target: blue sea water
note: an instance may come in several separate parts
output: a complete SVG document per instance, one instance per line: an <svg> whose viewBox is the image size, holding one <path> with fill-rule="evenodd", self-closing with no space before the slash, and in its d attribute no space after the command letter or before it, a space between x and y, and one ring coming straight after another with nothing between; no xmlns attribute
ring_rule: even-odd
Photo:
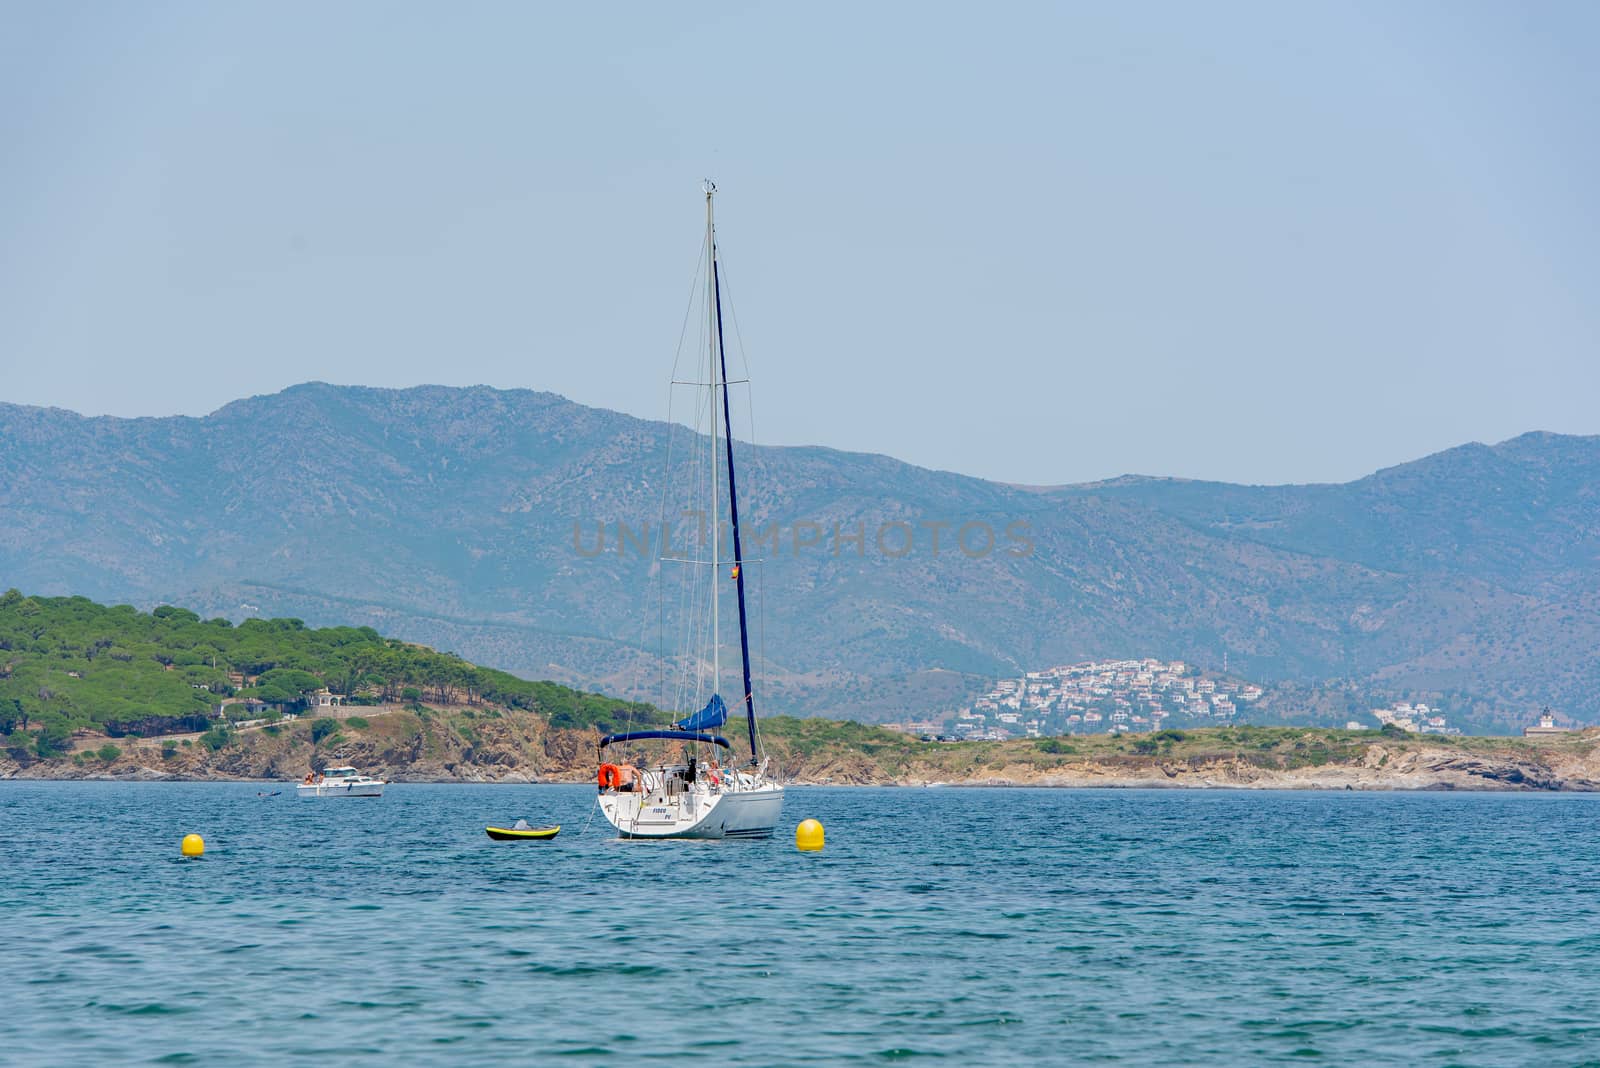
<svg viewBox="0 0 1600 1068"><path fill-rule="evenodd" d="M664 1059L725 1065L839 1065L890 1062L1210 1065L1321 1061L1365 1065L1600 1064L1600 799L1582 796L955 789L791 789L779 838L759 843L622 843L608 837L588 787L392 786L381 800L258 798L262 785L0 782L0 1062L7 1064L602 1064ZM566 825L553 844L491 843L482 826L519 817ZM792 828L805 816L825 822L829 845L820 855L795 852ZM207 839L203 859L179 859L179 837L193 830Z"/></svg>

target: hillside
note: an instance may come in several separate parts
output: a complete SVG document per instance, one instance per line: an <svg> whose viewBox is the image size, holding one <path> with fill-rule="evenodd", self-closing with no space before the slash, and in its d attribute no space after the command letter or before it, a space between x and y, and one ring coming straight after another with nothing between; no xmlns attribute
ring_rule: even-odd
<svg viewBox="0 0 1600 1068"><path fill-rule="evenodd" d="M238 626L168 605L149 613L77 598L34 598L11 589L0 596L0 778L116 777L294 779L337 758L400 781L583 781L593 774L601 731L664 722L658 709L523 679L360 628L308 628L298 619L248 620ZM980 784L1592 789L1600 785L1600 732L1535 740L1419 737L1392 729L1359 731L1249 727L993 742L937 743L850 721L769 716L762 720L763 745L778 775L799 782L879 784L933 782ZM330 686L351 699L342 708L317 705Z"/></svg>
<svg viewBox="0 0 1600 1068"><path fill-rule="evenodd" d="M1279 686L1272 714L1342 723L1350 708L1380 697L1441 696L1468 726L1507 731L1547 703L1579 719L1600 719L1600 498L1600 439L1532 434L1495 446L1467 445L1343 485L1250 487L1145 478L1054 488L1014 487L823 448L740 448L747 526L781 533L758 567L769 710L889 719L957 706L988 676L1093 658L1138 655L1181 658ZM0 404L0 585L147 605L169 600L221 617L294 616L314 625L350 621L517 673L657 699L652 565L642 552L616 552L615 523L643 526L659 515L667 426L577 405L549 394L479 388L383 390L313 384L234 403L205 418L114 419ZM996 532L995 550L974 557L951 549L951 538L969 522ZM873 533L906 522L917 541L904 556L881 551ZM834 541L834 529L867 532L862 548ZM1018 522L1033 550L1021 555L1005 532ZM604 553L584 555L599 528L613 531Z"/></svg>
<svg viewBox="0 0 1600 1068"><path fill-rule="evenodd" d="M307 628L299 619L247 620L237 627L222 617L204 620L191 611L166 605L144 614L127 605L103 606L84 598L33 598L12 589L0 595L0 747L41 758L65 755L75 733L92 732L109 738L162 736L203 731L212 750L229 740L226 722L255 718L271 724L283 714L305 711L316 693L337 692L357 707L430 702L498 715L500 711L534 713L561 729L662 721L655 708L574 691L554 683L529 681L426 648L383 637L369 628Z"/></svg>

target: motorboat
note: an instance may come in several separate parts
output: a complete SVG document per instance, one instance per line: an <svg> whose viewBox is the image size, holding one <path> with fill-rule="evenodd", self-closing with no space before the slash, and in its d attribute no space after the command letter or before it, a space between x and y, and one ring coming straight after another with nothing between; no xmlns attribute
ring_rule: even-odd
<svg viewBox="0 0 1600 1068"><path fill-rule="evenodd" d="M302 797L377 797L382 795L387 782L367 775L348 765L325 767L322 771L309 773L297 786L297 796Z"/></svg>

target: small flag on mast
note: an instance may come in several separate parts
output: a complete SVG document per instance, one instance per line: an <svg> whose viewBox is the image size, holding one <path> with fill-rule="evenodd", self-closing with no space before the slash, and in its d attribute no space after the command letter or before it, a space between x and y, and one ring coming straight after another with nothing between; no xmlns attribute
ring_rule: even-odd
<svg viewBox="0 0 1600 1068"><path fill-rule="evenodd" d="M739 579L740 569L738 564L734 564L732 568L731 575L730 577L735 580Z"/></svg>

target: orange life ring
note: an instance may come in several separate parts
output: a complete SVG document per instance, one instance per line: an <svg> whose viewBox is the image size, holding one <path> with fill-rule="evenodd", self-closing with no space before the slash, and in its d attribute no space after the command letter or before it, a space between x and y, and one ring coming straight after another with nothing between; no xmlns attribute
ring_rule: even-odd
<svg viewBox="0 0 1600 1068"><path fill-rule="evenodd" d="M599 766L598 781L601 789L617 789L621 783L621 772L619 766L608 763Z"/></svg>

